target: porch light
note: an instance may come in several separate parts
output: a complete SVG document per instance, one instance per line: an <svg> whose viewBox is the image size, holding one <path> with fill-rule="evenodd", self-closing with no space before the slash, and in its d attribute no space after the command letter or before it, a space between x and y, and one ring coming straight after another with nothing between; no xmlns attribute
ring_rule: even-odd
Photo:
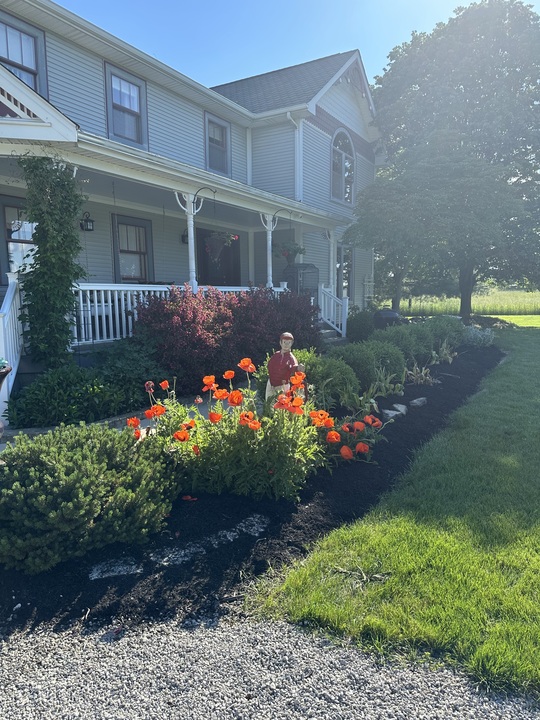
<svg viewBox="0 0 540 720"><path fill-rule="evenodd" d="M85 212L82 219L80 221L80 229L86 232L94 231L94 220L90 218L89 212Z"/></svg>
<svg viewBox="0 0 540 720"><path fill-rule="evenodd" d="M187 226L186 228L181 235L181 242L184 244L188 244L188 231Z"/></svg>

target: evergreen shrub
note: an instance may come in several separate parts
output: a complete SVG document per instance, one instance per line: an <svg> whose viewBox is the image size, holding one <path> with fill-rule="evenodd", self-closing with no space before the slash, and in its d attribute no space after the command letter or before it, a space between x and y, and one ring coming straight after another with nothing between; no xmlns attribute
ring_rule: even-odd
<svg viewBox="0 0 540 720"><path fill-rule="evenodd" d="M358 311L349 315L347 322L347 338L352 342L360 342L368 339L374 330L373 312L367 311Z"/></svg>
<svg viewBox="0 0 540 720"><path fill-rule="evenodd" d="M406 362L403 352L395 345L390 342L378 340L368 340L361 344L368 348L373 354L375 364L374 369L380 368L384 370L386 375L393 376L394 381L399 381L402 377L406 369Z"/></svg>
<svg viewBox="0 0 540 720"><path fill-rule="evenodd" d="M102 425L63 426L32 439L24 435L17 436L15 446L9 445L3 453L0 465L0 562L9 568L17 568L29 573L42 572L68 559L114 542L131 543L144 541L150 533L159 530L178 493L178 488L170 473L165 472L165 457L155 441L137 443L129 431L120 432Z"/></svg>
<svg viewBox="0 0 540 720"><path fill-rule="evenodd" d="M338 346L332 349L329 354L330 357L338 358L342 360L351 367L357 378L362 392L368 389L376 379L376 361L372 345L367 342L361 342Z"/></svg>
<svg viewBox="0 0 540 720"><path fill-rule="evenodd" d="M434 349L438 352L445 341L451 351L463 343L465 335L465 326L460 318L446 315L440 315L431 317L425 320L424 325L428 327L433 336L434 344Z"/></svg>

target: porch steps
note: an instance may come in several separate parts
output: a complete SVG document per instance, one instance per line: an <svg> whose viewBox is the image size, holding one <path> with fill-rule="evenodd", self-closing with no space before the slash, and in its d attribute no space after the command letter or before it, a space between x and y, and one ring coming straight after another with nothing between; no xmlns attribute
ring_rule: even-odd
<svg viewBox="0 0 540 720"><path fill-rule="evenodd" d="M320 327L320 331L323 343L327 348L329 348L340 345L346 344L349 342L347 338L340 336L335 329L330 327L324 323L321 323Z"/></svg>

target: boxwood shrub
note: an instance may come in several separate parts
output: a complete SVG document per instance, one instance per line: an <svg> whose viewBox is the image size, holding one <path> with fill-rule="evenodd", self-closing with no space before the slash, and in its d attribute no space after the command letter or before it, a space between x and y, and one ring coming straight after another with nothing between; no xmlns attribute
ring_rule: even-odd
<svg viewBox="0 0 540 720"><path fill-rule="evenodd" d="M44 571L69 558L81 556L90 550L115 542L141 542L151 533L159 530L179 490L172 473L165 472L165 456L151 439L138 444L129 430L121 432L104 426L82 424L78 426L63 426L32 439L25 435L17 436L15 445L8 445L1 455L0 472L0 563L31 573Z"/></svg>

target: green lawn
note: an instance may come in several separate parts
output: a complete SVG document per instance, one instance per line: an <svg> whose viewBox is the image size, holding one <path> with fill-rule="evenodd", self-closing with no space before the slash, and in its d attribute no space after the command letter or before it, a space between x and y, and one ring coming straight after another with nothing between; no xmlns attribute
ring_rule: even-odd
<svg viewBox="0 0 540 720"><path fill-rule="evenodd" d="M474 314L483 315L529 315L540 314L540 291L529 292L525 291L493 289L489 292L482 294L472 294L472 309ZM407 300L402 300L400 310L402 314L409 315L459 314L460 298L421 297L412 299L412 303L410 308Z"/></svg>
<svg viewBox="0 0 540 720"><path fill-rule="evenodd" d="M537 371L540 342L540 332L533 330L500 331L498 343L510 352L506 361L484 380L482 391L454 414L448 427L419 452L411 470L371 513L355 524L343 527L327 536L306 559L287 571L282 584L265 585L261 601L266 612L286 617L292 621L308 621L359 642L364 647L408 654L426 653L458 664L481 682L494 688L540 691L540 375Z"/></svg>

